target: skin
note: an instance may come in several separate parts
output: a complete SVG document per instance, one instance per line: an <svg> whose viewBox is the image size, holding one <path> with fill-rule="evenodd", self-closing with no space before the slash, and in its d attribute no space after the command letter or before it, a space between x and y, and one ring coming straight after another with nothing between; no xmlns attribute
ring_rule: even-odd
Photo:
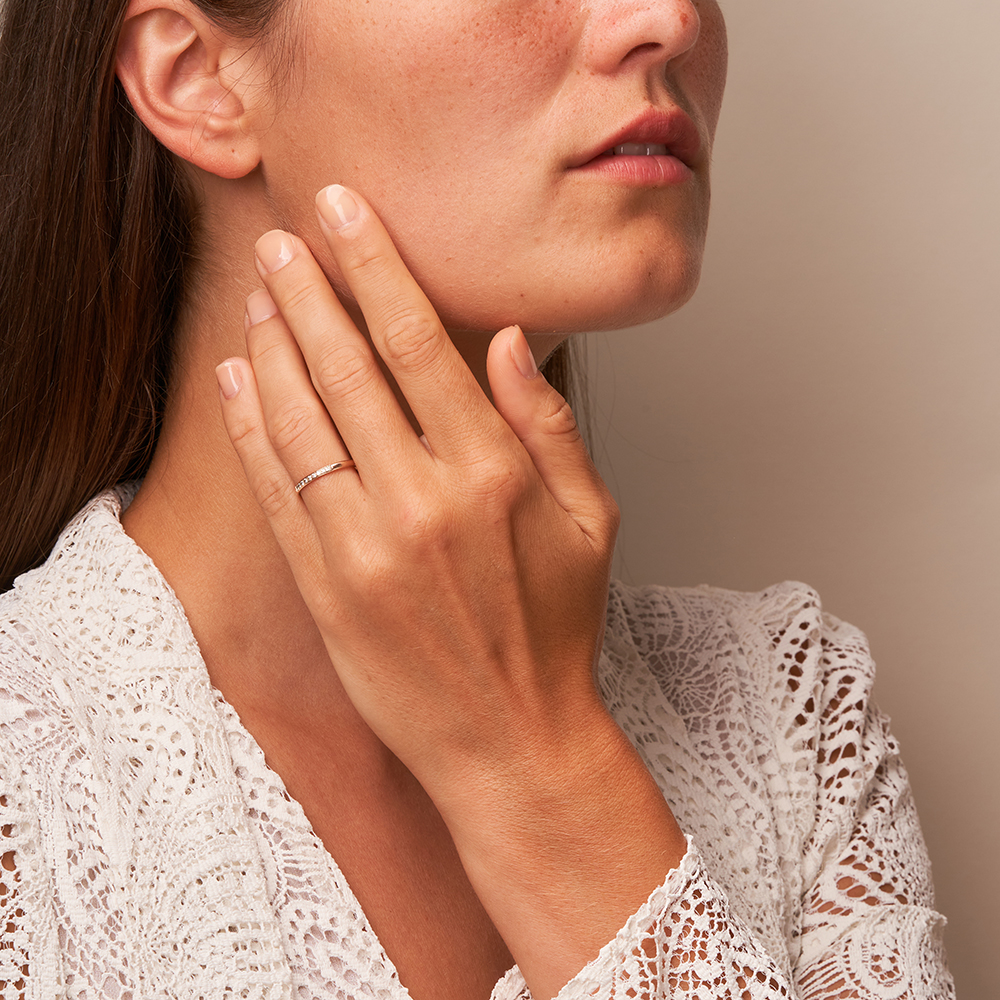
<svg viewBox="0 0 1000 1000"><path fill-rule="evenodd" d="M536 997L553 996L616 932L685 853L684 841L662 796L596 696L591 673L600 647L617 512L588 458L567 407L530 366L568 331L624 325L662 315L686 301L696 285L708 211L708 156L725 80L725 33L716 3L681 0L496 0L472 6L460 0L304 0L289 23L294 60L287 75L275 75L273 43L227 37L183 0L135 0L123 30L117 71L139 116L185 165L202 207L202 258L180 326L171 400L153 467L125 517L125 528L154 559L185 607L213 683L233 705L343 871L413 997L485 997L515 959ZM666 189L615 184L566 168L649 106L688 110L703 140L690 181ZM348 453L358 464L294 493L292 482ZM342 227L333 202L358 212ZM334 180L347 192L312 196Z"/></svg>

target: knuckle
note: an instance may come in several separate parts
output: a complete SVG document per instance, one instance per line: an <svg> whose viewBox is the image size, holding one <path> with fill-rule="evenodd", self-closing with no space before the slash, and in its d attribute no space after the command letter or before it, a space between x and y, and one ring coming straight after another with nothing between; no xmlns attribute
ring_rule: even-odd
<svg viewBox="0 0 1000 1000"><path fill-rule="evenodd" d="M291 508L293 501L297 496L288 478L270 474L264 474L256 479L253 486L254 495L259 505L269 520L281 520Z"/></svg>
<svg viewBox="0 0 1000 1000"><path fill-rule="evenodd" d="M304 281L300 283L296 283L283 290L282 299L282 313L291 316L309 316L320 312L320 300L317 288L310 282Z"/></svg>
<svg viewBox="0 0 1000 1000"><path fill-rule="evenodd" d="M447 534L448 518L443 505L421 498L409 498L402 502L396 512L396 519L400 535L407 545L422 549L429 543L433 543L441 539Z"/></svg>
<svg viewBox="0 0 1000 1000"><path fill-rule="evenodd" d="M433 495L413 493L400 498L392 513L391 535L393 539L391 555L384 553L388 558L382 561L394 565L397 587L400 572L409 573L415 565L426 569L447 562L463 520L461 508L452 496L447 502Z"/></svg>
<svg viewBox="0 0 1000 1000"><path fill-rule="evenodd" d="M485 484L490 494L504 497L522 492L527 484L527 477L524 467L512 456L504 456L492 462Z"/></svg>
<svg viewBox="0 0 1000 1000"><path fill-rule="evenodd" d="M261 426L258 420L254 417L248 415L232 419L228 426L229 437L238 455L244 458L256 450L261 436Z"/></svg>
<svg viewBox="0 0 1000 1000"><path fill-rule="evenodd" d="M314 416L307 407L293 401L280 408L272 417L270 429L270 438L276 450L281 453L291 449L295 449L308 442L314 430L315 425Z"/></svg>
<svg viewBox="0 0 1000 1000"><path fill-rule="evenodd" d="M473 496L491 503L507 504L526 489L529 483L529 477L524 466L513 454L505 453L487 455L467 468L468 480Z"/></svg>
<svg viewBox="0 0 1000 1000"><path fill-rule="evenodd" d="M379 534L370 530L364 533L356 534L345 537L339 559L339 566L343 577L352 593L371 606L383 608L389 607L399 597L400 565L399 552L394 540L390 541Z"/></svg>
<svg viewBox="0 0 1000 1000"><path fill-rule="evenodd" d="M417 306L406 304L399 306L384 317L382 325L382 352L387 362L404 365L412 370L420 370L436 357L440 347L441 328L438 318Z"/></svg>
<svg viewBox="0 0 1000 1000"><path fill-rule="evenodd" d="M581 434L576 419L568 402L553 388L542 404L539 418L546 431L550 435L557 435L568 439L573 442L581 440Z"/></svg>
<svg viewBox="0 0 1000 1000"><path fill-rule="evenodd" d="M376 243L369 240L358 240L351 243L353 252L346 264L346 268L352 275L356 275L361 281L369 281L378 280L385 272L389 266L389 258L385 251Z"/></svg>
<svg viewBox="0 0 1000 1000"><path fill-rule="evenodd" d="M369 387L376 375L374 366L369 359L354 351L331 351L319 358L313 376L316 387L323 398L349 398Z"/></svg>
<svg viewBox="0 0 1000 1000"><path fill-rule="evenodd" d="M292 343L287 333L273 328L268 329L265 324L256 324L249 329L247 339L253 364L263 371L272 366L280 365L287 354Z"/></svg>

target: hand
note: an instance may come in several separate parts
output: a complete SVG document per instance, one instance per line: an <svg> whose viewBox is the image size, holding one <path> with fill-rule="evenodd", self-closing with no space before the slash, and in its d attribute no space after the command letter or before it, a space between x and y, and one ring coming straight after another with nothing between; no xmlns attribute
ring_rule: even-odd
<svg viewBox="0 0 1000 1000"><path fill-rule="evenodd" d="M535 369L524 336L515 327L498 334L488 357L491 386L504 417L491 405L370 209L354 198L358 217L338 228L322 226L331 252L364 313L372 340L427 438L424 446L380 371L373 349L345 312L304 242L291 235L271 232L258 243L259 270L268 290L251 300L249 316L266 317L248 327L247 344L254 377L224 415L255 495L264 508L349 696L368 724L432 792L440 791L471 753L485 765L507 762L532 730L568 724L593 697L592 670L602 639L609 567L617 521L615 506L585 451L570 410L542 376L525 377L516 367L514 351L530 376ZM358 467L318 479L296 494L292 485L310 472L350 455Z"/></svg>
<svg viewBox="0 0 1000 1000"><path fill-rule="evenodd" d="M597 697L592 676L602 637L617 510L588 456L566 402L536 372L523 334L515 327L499 332L489 346L488 375L496 406L492 406L364 200L334 186L316 199L325 240L366 321L371 344L353 323L302 239L275 231L257 241L258 268L266 288L248 299L247 344L250 362L234 359L243 388L223 401L224 420L253 492L269 519L348 696L370 727L423 784L449 826L469 877L537 994L554 992L601 947L683 853L682 839L660 794ZM320 467L351 456L357 467L318 478L297 494L293 484ZM376 350L425 435L422 442L383 375ZM608 804L620 795L646 809L642 822ZM575 914L550 939L552 910Z"/></svg>

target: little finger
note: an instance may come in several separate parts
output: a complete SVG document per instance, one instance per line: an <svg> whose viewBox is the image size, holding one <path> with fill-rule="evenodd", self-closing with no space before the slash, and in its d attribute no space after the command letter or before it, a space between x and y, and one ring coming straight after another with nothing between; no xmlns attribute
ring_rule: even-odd
<svg viewBox="0 0 1000 1000"><path fill-rule="evenodd" d="M251 493L262 509L278 542L296 575L321 556L322 550L316 530L309 513L296 492L287 470L275 452L268 436L252 367L244 358L229 358L216 367L216 374L219 385L223 421L228 435L242 465Z"/></svg>

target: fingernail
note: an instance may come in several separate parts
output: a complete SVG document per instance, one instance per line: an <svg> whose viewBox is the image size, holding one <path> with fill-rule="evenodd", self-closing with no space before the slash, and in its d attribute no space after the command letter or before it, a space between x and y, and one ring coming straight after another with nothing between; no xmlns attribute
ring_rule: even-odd
<svg viewBox="0 0 1000 1000"><path fill-rule="evenodd" d="M513 361L523 377L527 379L533 379L539 372L532 353L524 335L520 328L516 328L516 332L510 339L510 349Z"/></svg>
<svg viewBox="0 0 1000 1000"><path fill-rule="evenodd" d="M357 201L342 185L334 184L325 188L318 193L316 199L317 208L322 219L329 227L338 230L347 225L357 217L359 209Z"/></svg>
<svg viewBox="0 0 1000 1000"><path fill-rule="evenodd" d="M255 246L255 255L257 260L266 272L273 273L285 266L292 258L294 254L294 247L291 239L288 234L280 230L273 230L260 237Z"/></svg>
<svg viewBox="0 0 1000 1000"><path fill-rule="evenodd" d="M246 300L246 315L250 325L254 325L272 317L277 314L278 308L269 294L265 289L259 289L252 293Z"/></svg>
<svg viewBox="0 0 1000 1000"><path fill-rule="evenodd" d="M242 375L238 365L231 361L226 361L217 366L215 370L220 390L224 398L228 400L236 396L242 387Z"/></svg>

